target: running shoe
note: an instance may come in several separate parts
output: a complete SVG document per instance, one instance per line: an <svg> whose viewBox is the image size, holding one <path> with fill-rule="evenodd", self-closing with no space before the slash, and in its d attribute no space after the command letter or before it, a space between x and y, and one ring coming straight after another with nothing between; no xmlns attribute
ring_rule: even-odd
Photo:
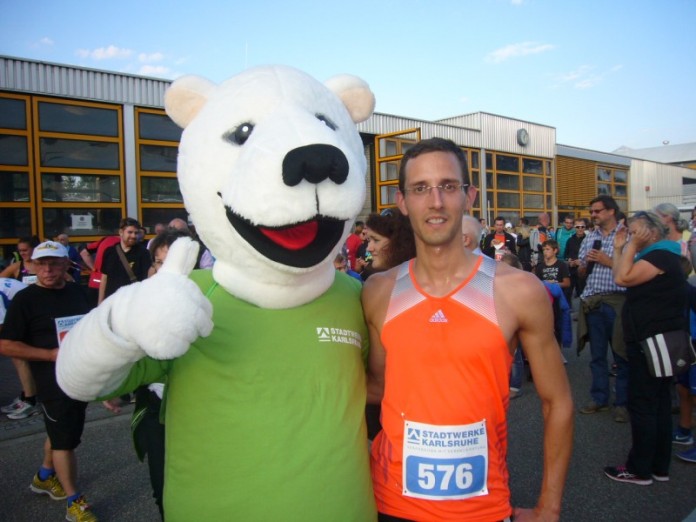
<svg viewBox="0 0 696 522"><path fill-rule="evenodd" d="M653 473L652 476L653 480L660 482L668 482L670 479L669 475L660 475Z"/></svg>
<svg viewBox="0 0 696 522"><path fill-rule="evenodd" d="M38 473L34 477L30 486L31 491L40 494L45 494L54 500L64 500L67 496L62 486L56 476L55 474L43 481L39 478Z"/></svg>
<svg viewBox="0 0 696 522"><path fill-rule="evenodd" d="M16 397L10 404L3 406L0 408L0 412L5 413L3 414L13 413L23 402L20 397Z"/></svg>
<svg viewBox="0 0 696 522"><path fill-rule="evenodd" d="M81 496L73 502L67 509L66 516L66 520L73 522L97 522L98 520L92 511L84 496Z"/></svg>
<svg viewBox="0 0 696 522"><path fill-rule="evenodd" d="M8 418L14 420L20 420L39 413L39 409L37 405L33 405L28 402L22 401L21 406L14 410L14 412L7 415Z"/></svg>
<svg viewBox="0 0 696 522"><path fill-rule="evenodd" d="M672 442L675 444L686 445L692 445L694 440L690 429L688 434L681 433L679 429L678 429L673 432Z"/></svg>
<svg viewBox="0 0 696 522"><path fill-rule="evenodd" d="M607 477L613 480L620 482L630 483L643 486L651 485L653 482L652 478L641 478L634 474L629 472L624 466L617 466L615 467L605 467L604 472Z"/></svg>
<svg viewBox="0 0 696 522"><path fill-rule="evenodd" d="M678 458L687 462L696 463L696 447L694 447L690 449L676 454L677 458Z"/></svg>
<svg viewBox="0 0 696 522"><path fill-rule="evenodd" d="M614 413L613 418L615 422L624 423L629 422L630 419L629 414L626 408L622 406L618 406L614 408Z"/></svg>
<svg viewBox="0 0 696 522"><path fill-rule="evenodd" d="M609 408L609 406L605 404L604 405L600 405L592 401L578 411L582 414L593 414L598 412L607 411Z"/></svg>

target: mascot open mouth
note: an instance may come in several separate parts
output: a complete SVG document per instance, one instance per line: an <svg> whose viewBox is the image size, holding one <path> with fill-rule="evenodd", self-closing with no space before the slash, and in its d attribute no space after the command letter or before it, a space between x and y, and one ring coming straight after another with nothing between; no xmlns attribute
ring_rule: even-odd
<svg viewBox="0 0 696 522"><path fill-rule="evenodd" d="M307 268L315 265L326 259L330 252L339 242L343 234L345 222L339 219L316 215L314 219L299 223L278 227L265 227L261 225L255 225L226 208L228 220L243 239L247 241L253 248L266 257L276 262L289 266L300 268Z"/></svg>

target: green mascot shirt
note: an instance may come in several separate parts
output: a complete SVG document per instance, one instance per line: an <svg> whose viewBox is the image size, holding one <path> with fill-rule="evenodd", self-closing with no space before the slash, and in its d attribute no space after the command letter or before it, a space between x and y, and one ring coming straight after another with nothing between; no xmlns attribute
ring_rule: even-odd
<svg viewBox="0 0 696 522"><path fill-rule="evenodd" d="M331 288L313 302L295 308L280 310L263 309L235 298L213 282L211 270L195 271L191 277L212 302L215 328L209 337L196 340L185 355L168 363L145 358L136 364L120 391L158 380L167 371L166 416L165 514L168 522L204 520L275 521L371 521L376 519L369 469L364 410L366 396L364 363L367 355L367 334L359 299L360 283L340 273Z"/></svg>

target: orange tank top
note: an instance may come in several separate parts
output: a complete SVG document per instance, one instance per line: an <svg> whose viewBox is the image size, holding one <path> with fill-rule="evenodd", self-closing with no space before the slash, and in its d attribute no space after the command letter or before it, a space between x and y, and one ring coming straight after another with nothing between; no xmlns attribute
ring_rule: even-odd
<svg viewBox="0 0 696 522"><path fill-rule="evenodd" d="M386 355L385 391L382 403L382 429L373 443L371 455L372 475L378 510L385 514L416 521L464 520L471 521L492 521L506 519L511 513L506 463L507 437L506 413L509 402L509 374L512 360L507 343L498 324L493 297L493 282L497 262L482 255L471 275L446 297L431 297L419 287L412 274L412 261L401 265L390 300L381 336Z"/></svg>

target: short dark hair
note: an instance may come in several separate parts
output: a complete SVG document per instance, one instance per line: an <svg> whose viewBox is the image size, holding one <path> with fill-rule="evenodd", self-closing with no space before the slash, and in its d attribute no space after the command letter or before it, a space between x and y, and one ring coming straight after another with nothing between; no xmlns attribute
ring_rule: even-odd
<svg viewBox="0 0 696 522"><path fill-rule="evenodd" d="M494 223L498 221L503 221L504 225L506 221L504 217L499 216L494 219Z"/></svg>
<svg viewBox="0 0 696 522"><path fill-rule="evenodd" d="M464 151L451 140L440 138L431 138L422 140L407 150L401 160L399 172L398 188L403 194L405 187L406 166L409 160L418 157L419 155L431 152L446 152L454 154L458 161L461 167L462 182L465 184L470 184L467 160Z"/></svg>
<svg viewBox="0 0 696 522"><path fill-rule="evenodd" d="M169 247L178 239L182 237L191 237L191 235L188 231L173 229L167 229L154 237L150 243L148 249L153 260L156 252L164 246Z"/></svg>
<svg viewBox="0 0 696 522"><path fill-rule="evenodd" d="M121 220L119 224L119 229L122 230L130 226L136 227L136 228L140 229L141 227L140 223L135 219L133 218L128 217L121 219Z"/></svg>
<svg viewBox="0 0 696 522"><path fill-rule="evenodd" d="M546 246L550 246L552 248L556 250L559 250L559 245L557 241L555 240L550 239L545 241L542 244L542 248Z"/></svg>
<svg viewBox="0 0 696 522"><path fill-rule="evenodd" d="M590 200L590 206L595 203L602 203L605 208L608 209L614 210L614 217L618 220L618 216L620 209L616 202L611 196L607 195L600 195Z"/></svg>
<svg viewBox="0 0 696 522"><path fill-rule="evenodd" d="M528 218L524 217L521 217L520 219L520 223L523 225L529 225L529 221Z"/></svg>

